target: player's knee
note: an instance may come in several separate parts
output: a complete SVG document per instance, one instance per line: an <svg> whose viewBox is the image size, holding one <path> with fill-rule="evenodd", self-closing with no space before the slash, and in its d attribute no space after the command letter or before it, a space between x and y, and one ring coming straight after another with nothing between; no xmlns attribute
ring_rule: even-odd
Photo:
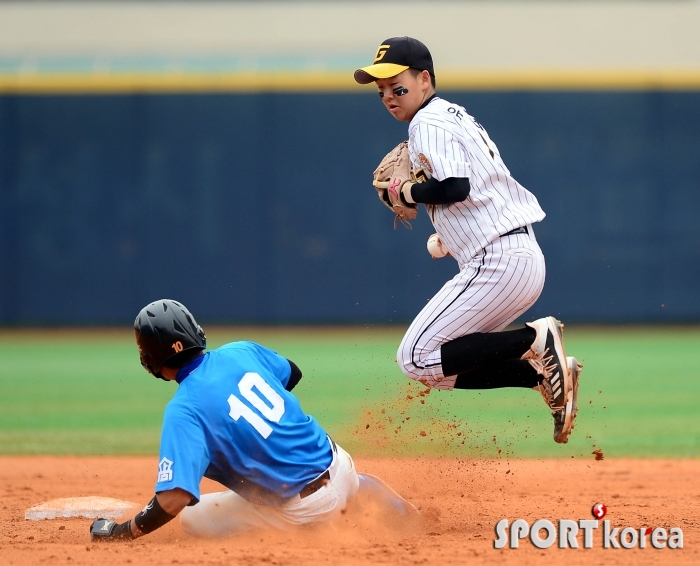
<svg viewBox="0 0 700 566"><path fill-rule="evenodd" d="M179 514L181 529L190 536L204 538L227 536L226 533L222 533L218 532L217 528L212 528L213 526L211 518L202 513L202 509L197 509L197 505L192 507L187 507Z"/></svg>
<svg viewBox="0 0 700 566"><path fill-rule="evenodd" d="M407 347L403 340L398 349L396 357L396 361L403 374L412 379L416 379L415 371L416 367L411 358L410 348Z"/></svg>
<svg viewBox="0 0 700 566"><path fill-rule="evenodd" d="M417 381L430 388L435 387L434 380L435 376L433 372L425 367L426 359L422 358L410 341L404 338L397 352L396 360L399 367L406 377L412 380Z"/></svg>
<svg viewBox="0 0 700 566"><path fill-rule="evenodd" d="M412 341L404 337L398 349L396 359L398 365L402 372L410 379L420 381L424 378L426 371L424 365L425 360L421 358L421 350L416 348Z"/></svg>
<svg viewBox="0 0 700 566"><path fill-rule="evenodd" d="M417 365L409 358L402 358L397 356L397 364L406 377L412 380L421 382L426 386L425 378L426 370Z"/></svg>
<svg viewBox="0 0 700 566"><path fill-rule="evenodd" d="M196 512L192 507L186 507L180 514L180 523L182 528L184 532L191 536L202 536L202 535L197 528L197 522L195 518Z"/></svg>

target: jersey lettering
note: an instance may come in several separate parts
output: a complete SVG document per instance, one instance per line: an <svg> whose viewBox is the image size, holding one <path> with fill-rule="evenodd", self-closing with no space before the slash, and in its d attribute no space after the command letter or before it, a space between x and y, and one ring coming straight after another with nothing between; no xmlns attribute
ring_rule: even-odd
<svg viewBox="0 0 700 566"><path fill-rule="evenodd" d="M471 116L472 121L477 128L485 132L485 130L482 125L478 122L472 117Z"/></svg>
<svg viewBox="0 0 700 566"><path fill-rule="evenodd" d="M463 118L463 114L461 111L454 107L450 107L447 109L449 113L454 114L457 118L461 120Z"/></svg>
<svg viewBox="0 0 700 566"><path fill-rule="evenodd" d="M279 422L285 411L284 399L257 373L250 372L245 374L238 384L240 395L252 405L267 420L275 423ZM273 431L272 427L260 416L235 395L231 394L228 399L230 410L229 415L234 421L238 421L241 417L254 427L263 438L267 439ZM253 389L257 389L257 394Z"/></svg>

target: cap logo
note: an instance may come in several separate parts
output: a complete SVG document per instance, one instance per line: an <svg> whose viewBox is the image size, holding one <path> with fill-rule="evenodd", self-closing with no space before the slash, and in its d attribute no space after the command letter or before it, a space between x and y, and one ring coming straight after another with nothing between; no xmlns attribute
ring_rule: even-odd
<svg viewBox="0 0 700 566"><path fill-rule="evenodd" d="M378 49L374 60L374 64L375 64L382 60L390 46L391 45L385 44L384 45L380 45Z"/></svg>
<svg viewBox="0 0 700 566"><path fill-rule="evenodd" d="M179 341L178 341L173 344L172 343L172 348L178 353L183 351L183 346L181 342Z"/></svg>

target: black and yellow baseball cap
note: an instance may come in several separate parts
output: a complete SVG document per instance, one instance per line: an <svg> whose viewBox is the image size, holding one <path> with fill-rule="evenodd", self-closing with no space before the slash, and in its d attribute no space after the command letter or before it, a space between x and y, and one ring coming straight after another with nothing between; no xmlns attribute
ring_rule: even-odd
<svg viewBox="0 0 700 566"><path fill-rule="evenodd" d="M378 79L389 78L395 76L409 68L421 70L428 70L431 76L434 77L434 73L432 57L427 47L421 42L416 39L405 36L392 38L383 41L377 50L373 64L355 71L354 78L359 84L368 84Z"/></svg>

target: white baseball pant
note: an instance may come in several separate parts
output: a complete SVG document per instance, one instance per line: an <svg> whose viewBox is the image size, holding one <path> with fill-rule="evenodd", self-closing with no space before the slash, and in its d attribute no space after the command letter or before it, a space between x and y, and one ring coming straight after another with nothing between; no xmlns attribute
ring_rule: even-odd
<svg viewBox="0 0 700 566"><path fill-rule="evenodd" d="M441 346L447 342L469 334L500 331L530 308L538 298L543 288L545 279L545 261L531 226L527 225L528 233L515 234L498 238L487 246L467 264L461 267L460 272L443 286L421 311L409 327L398 349L397 362L406 376L435 389L453 390L457 376L445 376L442 371L441 356Z"/></svg>
<svg viewBox="0 0 700 566"><path fill-rule="evenodd" d="M351 456L339 446L335 445L332 463L328 469L330 478L326 485L304 498L296 495L279 508L254 504L232 491L228 491L202 495L199 503L182 511L180 518L181 526L187 534L198 537L227 537L242 533L255 528L272 528L282 530L288 530L294 526L318 523L329 521L345 509L347 501L355 496L359 488L359 479Z"/></svg>

